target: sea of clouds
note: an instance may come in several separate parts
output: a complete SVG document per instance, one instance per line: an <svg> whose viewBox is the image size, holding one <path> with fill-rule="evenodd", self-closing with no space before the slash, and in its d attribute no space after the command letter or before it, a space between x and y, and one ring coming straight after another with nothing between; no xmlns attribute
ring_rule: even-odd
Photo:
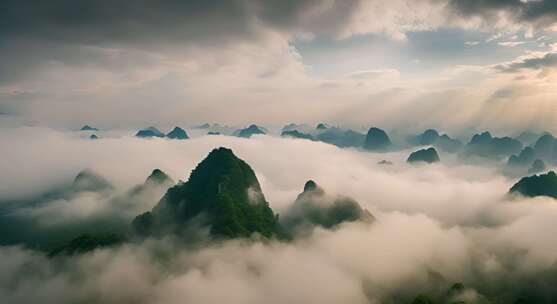
<svg viewBox="0 0 557 304"><path fill-rule="evenodd" d="M519 297L536 297L539 303L555 303L557 294L552 287L557 280L557 234L551 232L557 222L557 204L550 198L525 199L507 196L507 191L516 181L501 175L495 166L462 162L454 156L441 153L441 164L412 166L404 162L410 150L388 153L371 153L353 149L342 149L324 143L259 135L248 139L225 136L199 136L190 140L140 139L130 136L131 132L105 132L100 140L89 140L84 134L39 127L2 128L0 135L0 202L12 205L7 210L17 216L32 218L38 226L65 225L100 216L111 216L126 221L154 206L158 201L139 200L137 204L123 208L108 197L89 193L66 199L58 199L20 208L13 202L34 200L47 190L70 185L79 171L88 168L105 177L122 193L134 185L142 183L154 168L160 168L175 180L187 180L190 172L213 148L222 146L230 148L254 169L269 205L280 214L291 205L307 180L314 180L329 193L340 194L354 198L378 219L372 224L347 223L334 230L315 229L311 235L288 242L273 240L233 240L191 248L172 238L134 242L77 256L49 258L43 253L18 245L0 247L0 297L4 303L293 303L406 303L419 293L443 294L454 282L463 282L467 289L455 296L480 303L488 298L512 304ZM393 161L393 165L378 165L382 159Z"/></svg>

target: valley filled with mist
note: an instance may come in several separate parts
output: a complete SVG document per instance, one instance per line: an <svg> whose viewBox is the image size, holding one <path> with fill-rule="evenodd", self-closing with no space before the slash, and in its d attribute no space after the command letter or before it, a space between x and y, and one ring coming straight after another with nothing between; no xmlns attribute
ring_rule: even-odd
<svg viewBox="0 0 557 304"><path fill-rule="evenodd" d="M183 130L188 139L137 136L133 130L58 130L41 127L5 128L0 136L5 148L0 164L2 170L0 228L2 232L0 252L0 294L11 303L43 302L164 303L213 303L221 300L233 303L341 303L406 303L429 301L448 303L551 303L556 295L551 285L557 278L555 240L550 232L557 218L557 202L550 193L529 193L533 189L555 189L555 179L532 185L517 184L523 175L528 177L531 164L514 165L509 159L525 149L532 149L540 159L546 134L523 144L517 151L493 152L492 142L474 143L480 135L473 136L449 153L430 138L431 132L395 136L375 127L363 136L362 144L344 147L308 138L296 138L261 126L262 133L242 137L230 127L230 134L208 135L215 126L198 126ZM316 127L287 125L284 129L317 136L329 132L344 134L339 128L323 124ZM432 149L438 158L411 161L410 153ZM551 159L546 159L542 174L554 167ZM516 183L522 190L510 191Z"/></svg>

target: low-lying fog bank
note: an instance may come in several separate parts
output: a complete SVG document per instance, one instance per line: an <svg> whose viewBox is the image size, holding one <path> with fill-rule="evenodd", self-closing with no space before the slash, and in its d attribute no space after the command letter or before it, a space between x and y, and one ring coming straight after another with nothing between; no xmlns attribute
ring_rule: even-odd
<svg viewBox="0 0 557 304"><path fill-rule="evenodd" d="M8 225L22 223L45 231L44 238L55 237L47 232L74 229L84 222L93 230L98 223L110 223L115 227L126 226L137 214L152 209L164 191L152 191L130 200L123 198L133 186L142 184L156 167L176 181L187 179L192 169L215 147L227 147L252 167L271 206L279 215L288 209L309 179L314 180L329 193L346 195L356 200L377 219L373 224L346 223L333 230L316 228L311 235L288 242L276 240L231 240L192 249L171 237L157 240L151 239L73 256L50 258L43 253L18 243L0 247L0 297L8 303L102 302L107 303L264 303L410 303L418 293L430 293L441 301L463 300L467 303L514 303L521 298L538 303L554 303L557 299L552 283L557 282L557 235L551 232L557 221L557 201L550 198L511 198L506 194L516 180L503 176L496 167L480 163L463 163L454 155L440 152L441 163L414 165L405 163L410 150L387 153L372 153L357 149L341 149L328 144L306 140L255 135L249 139L226 136L203 136L181 141L114 136L92 141L72 133L33 127L3 129L0 135L0 203L3 218L18 219L1 224L0 236L15 235L29 228ZM82 169L89 169L107 180L113 189L100 193L87 192L50 199L45 193L67 188ZM465 288L449 295L448 289L456 282L464 283ZM383 160L391 161L391 165L379 164Z"/></svg>

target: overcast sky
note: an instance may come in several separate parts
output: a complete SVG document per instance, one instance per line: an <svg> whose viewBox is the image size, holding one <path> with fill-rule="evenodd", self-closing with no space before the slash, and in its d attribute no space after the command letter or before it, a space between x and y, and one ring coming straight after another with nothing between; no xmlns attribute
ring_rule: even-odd
<svg viewBox="0 0 557 304"><path fill-rule="evenodd" d="M17 123L72 128L88 123L103 128L132 128L151 125L191 125L208 122L242 125L254 122L262 124L283 124L291 122L325 122L354 126L378 125L388 129L417 129L435 127L450 131L490 129L501 132L514 132L525 129L557 131L557 71L557 1L545 0L343 0L310 0L148 1L3 0L0 4L0 120Z"/></svg>

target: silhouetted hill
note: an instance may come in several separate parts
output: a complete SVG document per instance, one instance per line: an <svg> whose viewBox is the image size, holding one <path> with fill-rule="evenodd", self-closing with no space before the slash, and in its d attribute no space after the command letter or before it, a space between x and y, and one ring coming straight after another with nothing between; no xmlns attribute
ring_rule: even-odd
<svg viewBox="0 0 557 304"><path fill-rule="evenodd" d="M390 138L384 130L374 127L369 129L364 142L364 149L372 151L384 151L391 147L391 143Z"/></svg>
<svg viewBox="0 0 557 304"><path fill-rule="evenodd" d="M327 124L323 123L319 123L316 127L316 130L323 130L328 129L328 128Z"/></svg>
<svg viewBox="0 0 557 304"><path fill-rule="evenodd" d="M114 188L106 179L89 169L85 169L78 173L74 180L72 187L73 191L79 192L82 191L89 191L96 192L106 190L110 190Z"/></svg>
<svg viewBox="0 0 557 304"><path fill-rule="evenodd" d="M288 131L295 131L293 130L301 131L297 129L301 127L302 126L295 123L290 123L286 125L281 129L281 132Z"/></svg>
<svg viewBox="0 0 557 304"><path fill-rule="evenodd" d="M147 178L145 182L147 184L151 183L152 184L175 183L174 182L166 173L165 173L159 169L154 169L150 175Z"/></svg>
<svg viewBox="0 0 557 304"><path fill-rule="evenodd" d="M429 129L425 131L424 132L420 137L420 142L418 142L422 145L431 145L435 143L438 139L440 136L437 130L433 129Z"/></svg>
<svg viewBox="0 0 557 304"><path fill-rule="evenodd" d="M325 130L324 130L314 137L318 140L327 143L332 144L339 147L360 147L364 145L365 139L365 135L351 130L344 130L340 128L335 127L331 127Z"/></svg>
<svg viewBox="0 0 557 304"><path fill-rule="evenodd" d="M135 136L138 137L144 138L153 137L163 137L166 135L154 127L148 127L150 128L140 130L137 132Z"/></svg>
<svg viewBox="0 0 557 304"><path fill-rule="evenodd" d="M144 183L135 186L128 191L125 197L119 197L120 202L119 205L123 205L122 201L126 201L133 204L133 201L140 201L146 199L152 199L154 194L155 196L159 193L157 198L158 200L167 189L175 184L174 180L165 173L159 169L154 169L150 175L146 179ZM165 190L162 192L158 191Z"/></svg>
<svg viewBox="0 0 557 304"><path fill-rule="evenodd" d="M248 127L243 129L237 130L235 133L235 135L239 137L248 138L252 136L253 135L261 134L265 134L267 133L263 130L265 129L254 124L253 124Z"/></svg>
<svg viewBox="0 0 557 304"><path fill-rule="evenodd" d="M84 126L79 130L84 131L98 131L98 129L94 127L88 126L90 125L86 125Z"/></svg>
<svg viewBox="0 0 557 304"><path fill-rule="evenodd" d="M504 137L500 138L496 137L492 140L493 149L496 154L503 154L508 155L513 153L517 153L521 150L523 146L521 142L512 138L508 137Z"/></svg>
<svg viewBox="0 0 557 304"><path fill-rule="evenodd" d="M99 138L97 135L93 134L91 135L90 135L89 139L94 140Z"/></svg>
<svg viewBox="0 0 557 304"><path fill-rule="evenodd" d="M439 156L437 152L434 148L431 147L426 149L421 149L410 154L407 160L408 163L423 162L430 163L439 162L440 160Z"/></svg>
<svg viewBox="0 0 557 304"><path fill-rule="evenodd" d="M166 137L172 139L181 139L179 140L189 139L189 137L184 129L183 129L179 127L175 127L172 131L167 134Z"/></svg>
<svg viewBox="0 0 557 304"><path fill-rule="evenodd" d="M520 153L519 155L511 155L508 160L507 164L510 166L529 166L534 162L535 158L535 152L533 148L529 147L525 147Z"/></svg>
<svg viewBox="0 0 557 304"><path fill-rule="evenodd" d="M440 149L447 152L452 153L454 153L461 149L462 145L462 144L459 140L451 138L447 135L443 133L436 141L434 145Z"/></svg>
<svg viewBox="0 0 557 304"><path fill-rule="evenodd" d="M454 153L461 149L462 144L459 140L451 138L448 134L440 134L437 130L433 129L428 129L421 134L416 136L409 136L407 139L408 142L413 145L420 145L433 146L440 149L445 152Z"/></svg>
<svg viewBox="0 0 557 304"><path fill-rule="evenodd" d="M556 139L550 134L544 134L535 142L534 147L535 156L540 159L547 161L552 162L557 158L557 148Z"/></svg>
<svg viewBox="0 0 557 304"><path fill-rule="evenodd" d="M213 150L192 172L188 181L170 188L154 209L135 218L132 225L139 234L148 234L183 233L195 226L199 228L207 227L211 236L229 238L246 237L256 232L269 238L277 232L277 220L275 215L265 199L256 176L248 164L236 157L230 149L219 148Z"/></svg>
<svg viewBox="0 0 557 304"><path fill-rule="evenodd" d="M493 158L508 155L516 154L521 151L523 146L521 142L515 139L508 137L492 137L489 132L482 132L484 133L474 135L471 140L466 146L466 150L465 153L469 155L476 155L484 157Z"/></svg>
<svg viewBox="0 0 557 304"><path fill-rule="evenodd" d="M528 131L524 131L517 136L516 139L520 141L525 145L529 145L535 143L535 142L540 136L539 134L532 132Z"/></svg>
<svg viewBox="0 0 557 304"><path fill-rule="evenodd" d="M145 211L148 208L152 208L155 204L166 192L169 188L175 185L175 181L165 173L159 169L154 169L144 182L133 187L124 193L117 196L112 199L110 204L115 208L119 208L122 214L126 214L127 218L126 222L129 224L129 217L133 218L137 213Z"/></svg>
<svg viewBox="0 0 557 304"><path fill-rule="evenodd" d="M314 140L314 139L312 135L300 132L297 130L293 130L289 131L282 131L281 136L286 137L290 137L299 138L303 139Z"/></svg>
<svg viewBox="0 0 557 304"><path fill-rule="evenodd" d="M525 196L529 197L542 196L546 196L554 198L557 198L557 176L553 170L545 174L533 175L528 177L524 177L518 182L512 186L509 192L512 193L519 193Z"/></svg>
<svg viewBox="0 0 557 304"><path fill-rule="evenodd" d="M298 125L294 123L290 123L286 125L281 129L281 132L288 131L290 131L297 130L298 126Z"/></svg>
<svg viewBox="0 0 557 304"><path fill-rule="evenodd" d="M362 221L366 222L370 222L375 219L368 211L364 209L354 200L348 197L340 196L328 196L322 188L317 185L314 181L310 180L305 183L303 192L299 194L296 200L290 208L281 217L281 224L284 232L291 238L296 233L302 233L308 230L315 226L319 226L328 229L334 228L344 222Z"/></svg>
<svg viewBox="0 0 557 304"><path fill-rule="evenodd" d="M469 144L488 143L490 142L493 137L489 131L485 131L485 132L474 134L469 143Z"/></svg>

